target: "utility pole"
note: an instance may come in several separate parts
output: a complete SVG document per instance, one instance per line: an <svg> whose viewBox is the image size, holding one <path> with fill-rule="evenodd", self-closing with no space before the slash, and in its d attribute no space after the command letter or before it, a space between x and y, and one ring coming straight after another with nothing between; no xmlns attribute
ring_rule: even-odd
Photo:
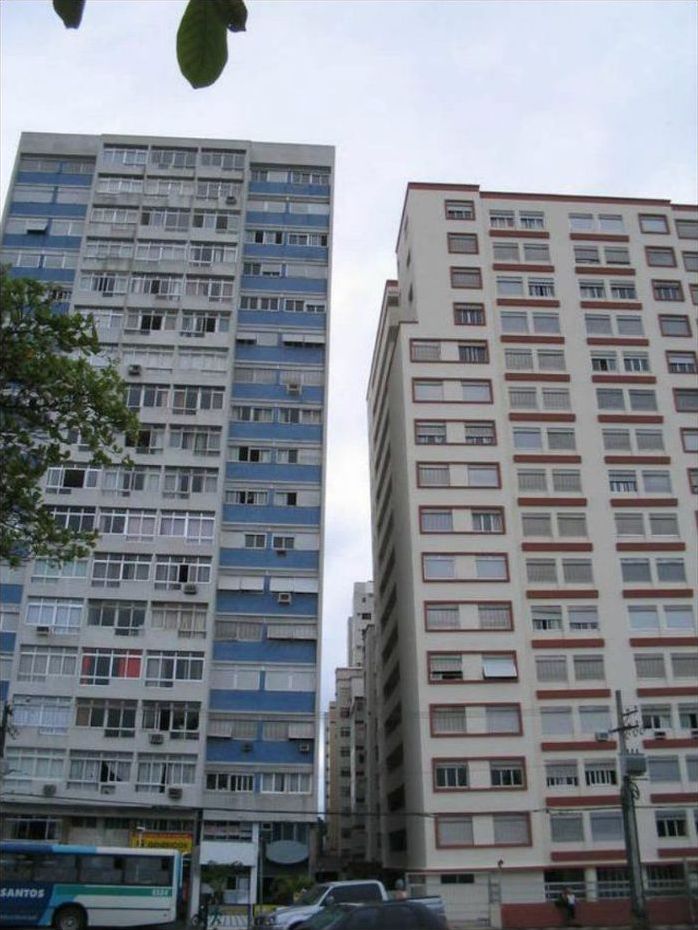
<svg viewBox="0 0 698 930"><path fill-rule="evenodd" d="M2 708L2 712L0 720L0 760L4 758L4 752L6 740L9 731L12 736L12 730L10 722L10 718L12 715L12 707L9 701L4 701Z"/></svg>
<svg viewBox="0 0 698 930"><path fill-rule="evenodd" d="M633 781L633 775L645 774L646 766L645 757L639 754L631 753L627 751L626 733L637 729L637 725L626 723L626 719L635 711L626 714L623 708L621 690L615 690L617 726L613 732L618 733L621 780L622 779L620 796L622 811L625 843L629 874L632 918L634 927L643 930L649 926L643 882L635 804L636 787Z"/></svg>

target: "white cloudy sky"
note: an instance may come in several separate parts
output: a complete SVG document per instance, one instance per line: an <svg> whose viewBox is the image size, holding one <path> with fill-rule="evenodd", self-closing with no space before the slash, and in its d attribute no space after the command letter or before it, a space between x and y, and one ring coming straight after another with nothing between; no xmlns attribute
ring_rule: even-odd
<svg viewBox="0 0 698 930"><path fill-rule="evenodd" d="M696 202L696 5L690 0L490 0L248 0L248 33L229 37L230 59L224 75L213 88L193 91L179 75L174 54L175 33L185 0L88 0L81 30L66 32L47 0L5 0L0 4L2 123L1 174L4 194L21 130L189 135L332 144L338 147L333 288L323 695L328 701L334 667L345 662L345 629L353 582L371 576L365 401L365 387L383 282L395 274L394 245L406 182L411 180L479 183L488 189L669 197L680 202Z"/></svg>

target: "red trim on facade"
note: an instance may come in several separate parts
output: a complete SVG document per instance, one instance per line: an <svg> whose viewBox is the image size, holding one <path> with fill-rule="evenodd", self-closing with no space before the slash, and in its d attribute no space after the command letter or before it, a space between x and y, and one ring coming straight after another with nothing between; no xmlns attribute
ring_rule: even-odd
<svg viewBox="0 0 698 930"><path fill-rule="evenodd" d="M615 740L601 742L594 740L569 740L565 741L545 741L540 744L541 751L602 751L607 753L611 749L615 749L617 744Z"/></svg>
<svg viewBox="0 0 698 930"><path fill-rule="evenodd" d="M505 381L551 382L570 382L571 378L569 374L556 374L548 373L526 372L521 373L511 372L505 372Z"/></svg>
<svg viewBox="0 0 698 930"><path fill-rule="evenodd" d="M654 587L656 588L636 589L624 589L622 593L623 599L648 598L656 598L660 597L671 598L686 598L693 597L695 591L691 588L673 589Z"/></svg>
<svg viewBox="0 0 698 930"><path fill-rule="evenodd" d="M675 748L694 748L698 747L698 737L694 738L669 738L661 740L653 739L643 740L643 747L650 749Z"/></svg>
<svg viewBox="0 0 698 930"><path fill-rule="evenodd" d="M565 344L565 338L561 336L545 335L525 335L503 334L500 338L500 343L536 344Z"/></svg>
<svg viewBox="0 0 698 930"><path fill-rule="evenodd" d="M695 697L696 691L695 687L685 686L667 686L665 687L637 687L636 692L639 697L660 697L683 696L691 696ZM660 741L661 745L665 745L667 741Z"/></svg>
<svg viewBox="0 0 698 930"><path fill-rule="evenodd" d="M593 551L593 543L555 542L546 543L528 542L521 543L521 550L527 552L589 552Z"/></svg>
<svg viewBox="0 0 698 930"><path fill-rule="evenodd" d="M592 300L580 300L580 306L584 309L613 310L633 310L637 311L642 310L643 306L641 302L637 301Z"/></svg>
<svg viewBox="0 0 698 930"><path fill-rule="evenodd" d="M572 638L557 637L549 639L533 639L530 646L535 649L554 649L604 647L605 643L605 639L601 638L585 639L580 637Z"/></svg>
<svg viewBox="0 0 698 930"><path fill-rule="evenodd" d="M671 200L654 198L626 198L601 195L575 195L523 192L480 191L480 196L484 199L520 200L533 201L570 202L576 203L623 204L643 206L648 205L671 208ZM689 209L695 210L696 206Z"/></svg>
<svg viewBox="0 0 698 930"><path fill-rule="evenodd" d="M569 236L570 240L577 241L588 241L629 242L630 238L628 235L620 234L585 232L571 232Z"/></svg>
<svg viewBox="0 0 698 930"><path fill-rule="evenodd" d="M503 262L494 262L491 268L496 271L509 271L532 272L542 272L555 273L555 267L550 264L517 263Z"/></svg>
<svg viewBox="0 0 698 930"><path fill-rule="evenodd" d="M592 382L597 383L639 384L656 384L657 378L651 375L618 375L596 374L592 376Z"/></svg>
<svg viewBox="0 0 698 930"><path fill-rule="evenodd" d="M586 341L588 345L601 346L625 346L646 347L650 345L649 340L645 338L625 337L616 338L614 337L588 337Z"/></svg>
<svg viewBox="0 0 698 930"><path fill-rule="evenodd" d="M558 599L562 600L569 599L598 599L599 593L597 589L571 589L567 590L557 589L530 589L526 591L526 598L529 600L544 599Z"/></svg>
<svg viewBox="0 0 698 930"><path fill-rule="evenodd" d="M513 422L561 422L568 423L576 421L576 414L570 414L544 413L538 412L526 413L512 412L508 414L508 419Z"/></svg>
<svg viewBox="0 0 698 930"><path fill-rule="evenodd" d="M587 275L591 274L596 275L600 274L606 276L615 276L636 275L635 269L630 267L604 266L592 264L589 265L575 266L574 270L576 274Z"/></svg>
<svg viewBox="0 0 698 930"><path fill-rule="evenodd" d="M578 464L582 462L581 456L576 455L534 454L520 453L513 456L513 461L517 463L540 463Z"/></svg>
<svg viewBox="0 0 698 930"><path fill-rule="evenodd" d="M569 863L574 862L592 862L599 861L620 860L624 861L626 858L626 854L625 850L604 850L598 849L594 851L562 852L551 852L550 856L552 861Z"/></svg>
<svg viewBox="0 0 698 930"><path fill-rule="evenodd" d="M597 806L619 806L619 797L616 793L612 795L585 796L571 797L546 796L545 801L546 807L553 808L596 807Z"/></svg>
<svg viewBox="0 0 698 930"><path fill-rule="evenodd" d="M605 455L604 462L608 464L646 464L667 465L671 463L671 456L648 456L626 455Z"/></svg>
<svg viewBox="0 0 698 930"><path fill-rule="evenodd" d="M490 237L497 238L515 238L519 237L523 238L550 239L550 233L543 230L529 230L507 229L490 229L489 232Z"/></svg>
<svg viewBox="0 0 698 930"><path fill-rule="evenodd" d="M606 698L611 696L611 690L606 688L574 689L561 688L560 690L548 689L536 690L536 697L541 700L552 699L599 698Z"/></svg>
<svg viewBox="0 0 698 930"><path fill-rule="evenodd" d="M497 298L496 302L498 306L528 307L541 308L560 308L560 301L556 299L538 298L540 299L517 297L513 298Z"/></svg>
<svg viewBox="0 0 698 930"><path fill-rule="evenodd" d="M663 416L659 415L608 414L599 414L597 417L598 422L602 423L645 424L660 424L664 422Z"/></svg>
<svg viewBox="0 0 698 930"><path fill-rule="evenodd" d="M616 543L616 551L633 552L631 551L642 552L684 551L686 547L685 543L679 542L648 542L642 543L624 542Z"/></svg>
<svg viewBox="0 0 698 930"><path fill-rule="evenodd" d="M584 497L544 497L517 497L517 506L546 506L569 507L587 507L589 501Z"/></svg>
<svg viewBox="0 0 698 930"><path fill-rule="evenodd" d="M682 861L698 856L698 846L682 846L684 847L662 848L657 851L660 858L674 859Z"/></svg>
<svg viewBox="0 0 698 930"><path fill-rule="evenodd" d="M687 803L694 804L698 802L698 792L670 792L666 793L650 793L650 803Z"/></svg>
<svg viewBox="0 0 698 930"><path fill-rule="evenodd" d="M636 497L625 499L623 498L619 499L611 498L610 503L611 507L618 508L649 507L676 507L679 501L675 498L644 498Z"/></svg>

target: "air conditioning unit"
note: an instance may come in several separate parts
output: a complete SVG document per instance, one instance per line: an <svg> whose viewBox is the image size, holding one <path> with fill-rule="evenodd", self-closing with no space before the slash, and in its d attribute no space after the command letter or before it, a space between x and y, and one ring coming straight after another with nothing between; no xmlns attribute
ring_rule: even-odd
<svg viewBox="0 0 698 930"><path fill-rule="evenodd" d="M128 366L128 374L131 376L140 376L142 373L142 366L138 364L132 364Z"/></svg>
<svg viewBox="0 0 698 930"><path fill-rule="evenodd" d="M298 747L300 753L306 754L310 753L311 749L311 743L301 742Z"/></svg>
<svg viewBox="0 0 698 930"><path fill-rule="evenodd" d="M56 785L51 783L43 784L42 793L45 797L53 797L56 793Z"/></svg>
<svg viewBox="0 0 698 930"><path fill-rule="evenodd" d="M164 734L157 732L149 734L149 742L154 745L160 745L164 743Z"/></svg>
<svg viewBox="0 0 698 930"><path fill-rule="evenodd" d="M177 786L170 786L167 792L168 796L172 799L181 799L183 792L181 787Z"/></svg>
<svg viewBox="0 0 698 930"><path fill-rule="evenodd" d="M228 204L237 204L238 200L237 196L233 195L230 195L226 196L225 201Z"/></svg>
<svg viewBox="0 0 698 930"><path fill-rule="evenodd" d="M183 583L182 590L184 594L193 595L197 593L198 589L196 584L191 582Z"/></svg>
<svg viewBox="0 0 698 930"><path fill-rule="evenodd" d="M51 627L43 625L36 627L36 632L38 636L49 636L51 632Z"/></svg>
<svg viewBox="0 0 698 930"><path fill-rule="evenodd" d="M287 394L297 396L301 394L301 384L297 382L289 382L287 385Z"/></svg>
<svg viewBox="0 0 698 930"><path fill-rule="evenodd" d="M105 795L111 795L115 793L115 785L111 784L100 784L100 794Z"/></svg>
<svg viewBox="0 0 698 930"><path fill-rule="evenodd" d="M292 603L292 594L289 592L279 592L277 595L277 603L284 605L288 605Z"/></svg>
<svg viewBox="0 0 698 930"><path fill-rule="evenodd" d="M247 753L252 752L253 748L253 744L248 742L247 743L243 743L241 748L243 753Z"/></svg>
<svg viewBox="0 0 698 930"><path fill-rule="evenodd" d="M692 739L698 739L698 729L693 729L690 734Z"/></svg>
<svg viewBox="0 0 698 930"><path fill-rule="evenodd" d="M653 735L655 740L667 740L667 735L666 731L662 730L655 730Z"/></svg>
<svg viewBox="0 0 698 930"><path fill-rule="evenodd" d="M279 548L275 550L278 556L286 556L287 552L288 551L284 548Z"/></svg>

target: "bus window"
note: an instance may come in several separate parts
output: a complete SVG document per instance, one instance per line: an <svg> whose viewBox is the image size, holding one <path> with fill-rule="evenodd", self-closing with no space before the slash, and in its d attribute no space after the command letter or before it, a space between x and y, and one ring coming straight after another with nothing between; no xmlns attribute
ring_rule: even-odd
<svg viewBox="0 0 698 930"><path fill-rule="evenodd" d="M126 859L125 863L124 880L127 885L161 886L169 886L172 882L172 871L173 861L171 857L141 856L135 855Z"/></svg>
<svg viewBox="0 0 698 930"><path fill-rule="evenodd" d="M75 855L57 855L37 853L34 857L34 865L33 880L37 882L68 882L72 883L77 881L77 865Z"/></svg>
<svg viewBox="0 0 698 930"><path fill-rule="evenodd" d="M119 857L106 855L86 855L80 857L80 881L85 883L106 884L122 884L123 878L123 859Z"/></svg>
<svg viewBox="0 0 698 930"><path fill-rule="evenodd" d="M11 853L0 858L0 874L5 882L31 882L33 862L33 857L29 855L21 853Z"/></svg>

